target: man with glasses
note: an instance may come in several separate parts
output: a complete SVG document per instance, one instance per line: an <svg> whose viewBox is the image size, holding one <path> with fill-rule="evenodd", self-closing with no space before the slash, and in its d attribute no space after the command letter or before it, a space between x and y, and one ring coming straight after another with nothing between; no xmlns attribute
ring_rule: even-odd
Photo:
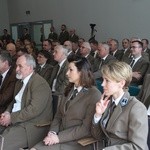
<svg viewBox="0 0 150 150"><path fill-rule="evenodd" d="M132 72L133 70L131 85L136 85L134 86L142 85L143 83L143 79L148 68L149 64L142 56L143 43L140 41L136 40L137 41L133 41L131 44L131 50L132 58L130 58L126 61L132 68Z"/></svg>

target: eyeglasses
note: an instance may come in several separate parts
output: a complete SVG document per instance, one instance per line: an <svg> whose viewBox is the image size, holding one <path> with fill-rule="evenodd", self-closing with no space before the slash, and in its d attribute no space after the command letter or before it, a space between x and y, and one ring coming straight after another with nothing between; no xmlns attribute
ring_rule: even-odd
<svg viewBox="0 0 150 150"><path fill-rule="evenodd" d="M131 48L133 49L140 48L142 47L137 46L132 46Z"/></svg>

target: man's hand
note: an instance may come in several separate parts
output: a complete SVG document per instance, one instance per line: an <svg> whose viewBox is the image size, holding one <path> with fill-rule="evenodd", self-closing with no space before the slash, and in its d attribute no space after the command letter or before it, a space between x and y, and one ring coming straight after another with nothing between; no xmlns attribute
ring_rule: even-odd
<svg viewBox="0 0 150 150"><path fill-rule="evenodd" d="M140 72L133 72L132 75L132 77L136 78L138 81L142 76Z"/></svg>
<svg viewBox="0 0 150 150"><path fill-rule="evenodd" d="M7 112L2 113L0 117L0 125L4 126L8 127L7 126L11 124L11 118L10 113L6 111Z"/></svg>

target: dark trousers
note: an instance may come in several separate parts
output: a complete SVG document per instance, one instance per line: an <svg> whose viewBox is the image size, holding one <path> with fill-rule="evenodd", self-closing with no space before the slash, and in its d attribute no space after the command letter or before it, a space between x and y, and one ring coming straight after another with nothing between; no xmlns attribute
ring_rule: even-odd
<svg viewBox="0 0 150 150"><path fill-rule="evenodd" d="M53 118L55 115L57 110L58 102L58 98L60 98L56 95L52 95L53 101L52 100L53 110Z"/></svg>

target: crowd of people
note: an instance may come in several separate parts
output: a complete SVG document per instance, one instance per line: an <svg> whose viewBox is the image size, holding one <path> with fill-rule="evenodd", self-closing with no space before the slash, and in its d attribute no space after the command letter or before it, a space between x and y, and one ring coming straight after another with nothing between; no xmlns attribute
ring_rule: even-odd
<svg viewBox="0 0 150 150"><path fill-rule="evenodd" d="M36 44L32 39L27 28L24 28L22 37L14 41L8 33L7 29L3 29L4 33L0 40L0 132L1 136L4 140L1 141L1 146L6 150L28 149L35 150L93 150L93 144L82 145L78 140L89 138L95 139L99 149L108 150L148 150L150 147L150 97L149 90L150 86L149 82L150 72L150 50L148 47L149 43L148 39L140 39L134 36L130 39L124 38L122 41L122 49L119 49L119 43L117 39L111 38L104 42L99 42L94 39L87 41L77 35L74 29L67 30L66 24L62 24L60 34L56 34L54 26L50 27L50 33L47 39L42 33L40 40L42 44L41 50L36 48ZM129 87L135 87L140 90L139 94L132 97L128 91ZM103 91L97 90L96 81L100 81ZM42 27L40 32L43 33Z"/></svg>

